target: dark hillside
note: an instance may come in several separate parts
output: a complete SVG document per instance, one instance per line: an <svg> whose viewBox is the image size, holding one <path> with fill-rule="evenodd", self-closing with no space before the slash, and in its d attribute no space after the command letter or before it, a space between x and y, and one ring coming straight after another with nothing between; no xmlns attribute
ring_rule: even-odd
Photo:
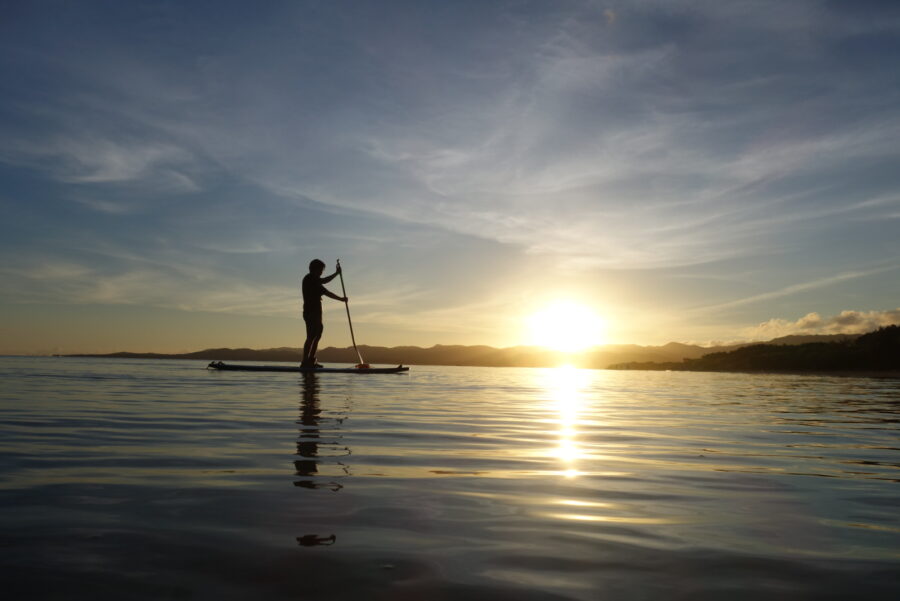
<svg viewBox="0 0 900 601"><path fill-rule="evenodd" d="M814 372L837 371L900 371L900 326L894 325L852 339L830 342L816 342L793 345L762 344L743 347L729 352L719 352L708 354L696 359L685 359L681 362L654 363L650 362L636 362L611 365L610 369L684 370L695 371L807 371Z"/></svg>

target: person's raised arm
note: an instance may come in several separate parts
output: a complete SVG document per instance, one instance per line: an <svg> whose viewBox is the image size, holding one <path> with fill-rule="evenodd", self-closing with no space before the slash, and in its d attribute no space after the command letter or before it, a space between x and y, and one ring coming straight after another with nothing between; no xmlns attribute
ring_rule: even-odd
<svg viewBox="0 0 900 601"><path fill-rule="evenodd" d="M339 263L338 262L336 269L336 271L331 275L320 279L323 284L329 282L339 275L341 272L341 268Z"/></svg>

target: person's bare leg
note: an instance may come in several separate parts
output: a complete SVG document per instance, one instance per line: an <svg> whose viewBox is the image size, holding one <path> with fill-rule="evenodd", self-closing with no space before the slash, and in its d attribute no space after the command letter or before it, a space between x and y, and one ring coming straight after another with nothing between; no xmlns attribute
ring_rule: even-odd
<svg viewBox="0 0 900 601"><path fill-rule="evenodd" d="M311 342L308 354L306 356L310 366L314 366L316 363L316 356L317 348L320 337L315 337Z"/></svg>
<svg viewBox="0 0 900 601"><path fill-rule="evenodd" d="M309 363L310 355L310 351L312 348L314 353L314 345L317 345L317 339L310 338L308 337L304 344L303 355L301 365L306 365Z"/></svg>
<svg viewBox="0 0 900 601"><path fill-rule="evenodd" d="M316 356L318 344L323 332L323 327L321 322L307 322L307 338L304 347L303 360L300 366L307 367L314 367L316 364Z"/></svg>

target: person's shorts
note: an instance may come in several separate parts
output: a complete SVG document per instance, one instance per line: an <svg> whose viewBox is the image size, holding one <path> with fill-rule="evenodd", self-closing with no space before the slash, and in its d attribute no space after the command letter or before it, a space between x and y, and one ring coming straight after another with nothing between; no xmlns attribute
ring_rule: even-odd
<svg viewBox="0 0 900 601"><path fill-rule="evenodd" d="M322 315L304 315L304 318L306 326L307 338L310 339L321 337L323 330Z"/></svg>

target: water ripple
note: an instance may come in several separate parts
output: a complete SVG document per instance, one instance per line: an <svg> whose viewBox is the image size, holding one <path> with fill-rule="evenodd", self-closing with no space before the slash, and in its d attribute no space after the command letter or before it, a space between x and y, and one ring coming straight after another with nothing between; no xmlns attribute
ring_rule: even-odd
<svg viewBox="0 0 900 601"><path fill-rule="evenodd" d="M4 544L16 550L2 561L14 584L25 587L36 564L53 573L48 596L64 597L73 582L85 583L83 598L98 598L98 591L131 591L131 597L177 596L286 598L308 587L331 598L357 598L366 590L433 595L562 599L726 598L741 590L741 598L893 598L899 590L900 528L895 508L900 505L900 382L889 380L685 373L418 367L406 376L371 377L205 372L199 362L1 358L0 502L9 510L0 520ZM161 573L174 585L168 593L151 584ZM298 583L293 567L298 561L308 568Z"/></svg>

